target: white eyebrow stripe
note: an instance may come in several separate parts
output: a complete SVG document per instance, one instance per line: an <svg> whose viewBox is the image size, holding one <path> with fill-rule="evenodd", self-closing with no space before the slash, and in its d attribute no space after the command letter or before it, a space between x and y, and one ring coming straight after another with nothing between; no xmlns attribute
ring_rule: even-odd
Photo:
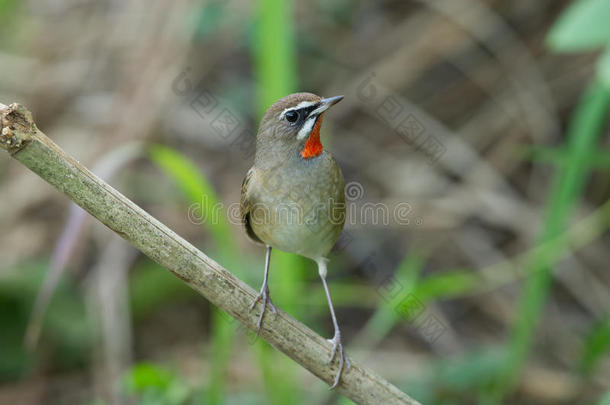
<svg viewBox="0 0 610 405"><path fill-rule="evenodd" d="M316 116L312 116L306 120L302 127L299 131L297 135L297 140L302 140L308 137L309 136L318 117Z"/></svg>
<svg viewBox="0 0 610 405"><path fill-rule="evenodd" d="M319 103L316 101L304 101L300 103L296 106L292 108L297 109L299 109L311 106Z"/></svg>
<svg viewBox="0 0 610 405"><path fill-rule="evenodd" d="M281 120L288 111L297 110L308 107L318 104L318 102L316 101L304 101L293 107L291 107L284 109L282 113L280 114L279 119Z"/></svg>

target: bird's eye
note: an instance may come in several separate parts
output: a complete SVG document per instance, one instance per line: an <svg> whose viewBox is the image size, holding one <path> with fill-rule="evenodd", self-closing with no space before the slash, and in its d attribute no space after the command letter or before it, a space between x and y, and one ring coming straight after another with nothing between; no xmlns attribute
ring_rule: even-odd
<svg viewBox="0 0 610 405"><path fill-rule="evenodd" d="M285 117L288 122L293 123L297 121L299 117L299 113L294 111L288 111L287 113L286 111Z"/></svg>

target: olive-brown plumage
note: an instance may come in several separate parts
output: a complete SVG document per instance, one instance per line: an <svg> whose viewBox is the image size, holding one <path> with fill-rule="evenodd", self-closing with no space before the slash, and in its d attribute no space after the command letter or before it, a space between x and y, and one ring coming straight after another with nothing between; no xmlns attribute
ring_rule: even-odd
<svg viewBox="0 0 610 405"><path fill-rule="evenodd" d="M267 282L271 248L301 255L314 260L317 264L327 297L335 330L329 362L339 354L339 368L331 389L339 383L344 364L349 362L344 354L340 332L326 281L326 257L336 242L342 230L345 218L344 181L342 172L330 153L323 150L319 133L323 114L331 106L340 101L343 97L322 98L312 93L295 93L280 99L270 107L262 118L257 137L254 165L248 172L243 182L241 192L241 212L243 225L248 236L254 241L267 246L264 280L260 293L252 304L251 310L260 299L263 304L257 325L260 329L267 304L275 312L277 311L270 298Z"/></svg>

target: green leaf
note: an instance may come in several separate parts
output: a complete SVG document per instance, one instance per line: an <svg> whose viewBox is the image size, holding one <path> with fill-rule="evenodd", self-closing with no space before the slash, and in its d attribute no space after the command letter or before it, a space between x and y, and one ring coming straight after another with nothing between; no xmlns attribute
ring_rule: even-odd
<svg viewBox="0 0 610 405"><path fill-rule="evenodd" d="M137 404L146 405L182 405L186 404L192 394L192 390L186 382L180 377L173 374L166 369L152 363L140 363L128 370L124 378L124 389L129 394L138 396Z"/></svg>
<svg viewBox="0 0 610 405"><path fill-rule="evenodd" d="M167 389L174 377L169 371L151 363L141 363L132 367L127 373L125 379L125 386L128 392L136 394L141 393L145 390L153 388L162 391Z"/></svg>
<svg viewBox="0 0 610 405"><path fill-rule="evenodd" d="M555 51L576 51L589 50L604 46L610 43L610 4L608 0L577 0L572 3L561 15L552 28L547 38L548 45Z"/></svg>

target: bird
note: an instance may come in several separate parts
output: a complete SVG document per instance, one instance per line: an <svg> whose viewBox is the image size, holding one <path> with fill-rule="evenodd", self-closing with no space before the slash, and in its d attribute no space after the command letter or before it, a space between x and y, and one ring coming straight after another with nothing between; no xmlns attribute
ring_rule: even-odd
<svg viewBox="0 0 610 405"><path fill-rule="evenodd" d="M320 130L323 116L326 111L345 97L339 96L324 98L309 92L300 92L283 97L271 105L263 116L257 132L253 165L247 173L242 183L240 207L241 221L247 235L251 240L266 247L263 282L259 293L250 305L250 312L260 300L262 305L257 324L257 334L259 333L267 305L276 316L278 310L271 300L268 280L271 250L275 249L304 256L315 262L326 294L334 329L334 335L329 341L332 345L328 364L338 357L338 370L330 389L337 387L345 367L350 368L350 362L344 350L341 334L327 282L327 256L339 238L345 222L345 183L341 169L330 153L323 148L320 139Z"/></svg>

